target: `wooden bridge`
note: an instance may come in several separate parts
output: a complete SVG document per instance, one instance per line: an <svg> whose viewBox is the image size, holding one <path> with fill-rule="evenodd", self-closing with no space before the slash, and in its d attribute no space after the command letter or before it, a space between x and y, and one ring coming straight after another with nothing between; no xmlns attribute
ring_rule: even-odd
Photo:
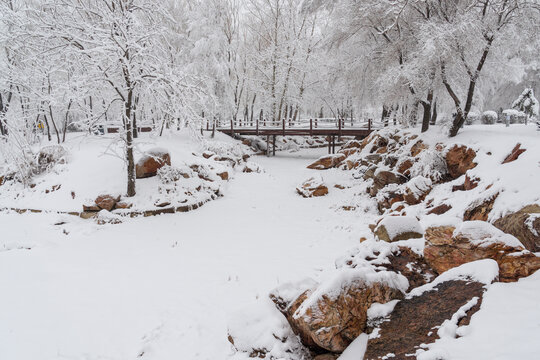
<svg viewBox="0 0 540 360"><path fill-rule="evenodd" d="M272 143L272 154L275 155L276 136L325 136L328 141L328 149L329 153L335 153L336 137L339 143L342 137L366 138L373 130L375 130L372 119L359 121L354 119L319 119L315 118L298 120L284 119L278 122L274 121L259 121L258 119L254 121L235 121L231 120L227 125L222 122L206 122L206 130L215 132L216 130L231 136L266 136L267 148L267 154L269 154L270 142Z"/></svg>

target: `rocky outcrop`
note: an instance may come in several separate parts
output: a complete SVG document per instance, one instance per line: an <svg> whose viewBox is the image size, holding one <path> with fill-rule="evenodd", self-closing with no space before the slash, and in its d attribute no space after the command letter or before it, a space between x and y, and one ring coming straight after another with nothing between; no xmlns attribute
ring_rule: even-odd
<svg viewBox="0 0 540 360"><path fill-rule="evenodd" d="M512 235L519 239L526 249L533 252L540 252L540 205L536 204L532 204L527 206L516 212L507 215L493 222L496 227L504 232Z"/></svg>
<svg viewBox="0 0 540 360"><path fill-rule="evenodd" d="M456 274L448 274L443 278L437 278L432 284L428 284L416 289L403 300L397 303L389 317L383 321L376 330L376 336L370 336L364 356L364 360L398 359L403 360L413 358L422 344L429 344L443 336L455 336L455 326L467 323L470 318L480 307L481 300L485 290L486 283L479 281L472 276L461 275L457 271ZM493 266L488 266L487 271L493 270Z"/></svg>
<svg viewBox="0 0 540 360"><path fill-rule="evenodd" d="M364 178L372 176L373 181L373 185L370 187L369 192L371 196L375 196L379 191L388 185L393 184L402 184L406 182L407 178L400 174L399 173L385 170L375 170L372 175L368 171L364 176Z"/></svg>
<svg viewBox="0 0 540 360"><path fill-rule="evenodd" d="M305 198L316 197L324 196L328 194L328 187L324 183L323 179L320 177L312 177L296 188L297 192Z"/></svg>
<svg viewBox="0 0 540 360"><path fill-rule="evenodd" d="M136 164L136 179L151 177L157 175L157 170L166 165L171 165L171 159L170 155L167 150L159 148L154 148L145 153L146 154L139 159Z"/></svg>
<svg viewBox="0 0 540 360"><path fill-rule="evenodd" d="M346 157L346 155L341 153L337 153L339 154L335 154L324 156L320 158L313 163L306 167L310 169L323 170L335 167L339 165Z"/></svg>
<svg viewBox="0 0 540 360"><path fill-rule="evenodd" d="M454 145L447 153L445 158L448 171L450 178L456 179L461 176L465 174L468 170L474 168L477 164L473 162L477 154L474 150L467 147L463 146Z"/></svg>
<svg viewBox="0 0 540 360"><path fill-rule="evenodd" d="M476 221L462 223L458 230L450 226L433 227L426 229L425 237L426 241L424 252L425 260L437 273L441 274L448 270L466 263L482 259L494 259L498 264L500 269L499 273L501 281L506 282L515 281L522 277L528 276L540 268L540 258L525 250L521 243L513 236L502 232L487 222Z"/></svg>
<svg viewBox="0 0 540 360"><path fill-rule="evenodd" d="M419 222L416 218L407 216L387 216L382 220L374 230L374 234L381 240L388 242L392 242L416 238L422 238L423 234L423 230Z"/></svg>
<svg viewBox="0 0 540 360"><path fill-rule="evenodd" d="M434 207L427 212L428 215L432 214L441 215L452 209L452 206L447 204L442 204L435 207Z"/></svg>
<svg viewBox="0 0 540 360"><path fill-rule="evenodd" d="M366 329L367 319L367 312L372 303L377 302L383 304L394 299L401 299L407 286L407 281L401 276L395 273L387 272L376 273L353 269L347 269L338 273L336 277L327 283L322 284L311 293L304 293L296 304L302 302L289 320L303 339L307 337L311 339L304 342L304 344L313 342L320 348L336 353L340 353L357 337Z"/></svg>
<svg viewBox="0 0 540 360"><path fill-rule="evenodd" d="M411 156L415 157L419 154L424 150L428 148L428 144L427 146L422 140L418 140L411 148Z"/></svg>

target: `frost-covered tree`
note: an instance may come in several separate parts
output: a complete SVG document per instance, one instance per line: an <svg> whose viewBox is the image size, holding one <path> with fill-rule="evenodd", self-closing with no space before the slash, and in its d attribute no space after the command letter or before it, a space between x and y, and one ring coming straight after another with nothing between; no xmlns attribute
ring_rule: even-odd
<svg viewBox="0 0 540 360"><path fill-rule="evenodd" d="M529 118L537 118L539 114L540 105L534 94L534 90L531 88L526 88L516 100L512 103L512 108L522 112L526 114L527 118L526 123Z"/></svg>

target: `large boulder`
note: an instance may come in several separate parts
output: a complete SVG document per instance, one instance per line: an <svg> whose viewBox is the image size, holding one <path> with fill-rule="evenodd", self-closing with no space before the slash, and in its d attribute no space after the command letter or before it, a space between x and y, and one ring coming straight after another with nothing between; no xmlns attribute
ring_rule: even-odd
<svg viewBox="0 0 540 360"><path fill-rule="evenodd" d="M367 269L341 269L333 278L317 287L314 291L303 294L304 298L292 317L293 327L300 333L307 337L320 348L336 353L340 353L357 337L366 330L369 306L376 302L383 304L395 299L401 299L408 286L406 278L395 273L385 271L377 272Z"/></svg>
<svg viewBox="0 0 540 360"><path fill-rule="evenodd" d="M525 248L533 252L540 252L540 205L536 204L532 204L527 206L516 212L507 215L495 221L494 225L501 230L518 238Z"/></svg>
<svg viewBox="0 0 540 360"><path fill-rule="evenodd" d="M321 157L313 163L306 167L310 169L323 170L335 167L339 165L346 157L346 155L341 153L337 153L339 154L333 154Z"/></svg>
<svg viewBox="0 0 540 360"><path fill-rule="evenodd" d="M302 184L296 188L297 192L305 198L316 197L324 196L328 194L328 187L324 183L323 179L319 176L315 176L307 180Z"/></svg>
<svg viewBox="0 0 540 360"><path fill-rule="evenodd" d="M470 169L474 168L477 164L473 162L474 158L476 157L476 153L473 149L463 146L454 145L447 153L445 158L447 166L448 172L451 178L455 179L463 175Z"/></svg>
<svg viewBox="0 0 540 360"><path fill-rule="evenodd" d="M408 216L387 216L378 224L373 233L381 240L388 242L392 242L416 238L422 238L423 234L423 229L419 222L416 218Z"/></svg>
<svg viewBox="0 0 540 360"><path fill-rule="evenodd" d="M166 165L171 165L171 158L169 153L167 150L159 148L153 148L145 153L136 163L136 178L144 178L151 177L157 175L157 170Z"/></svg>
<svg viewBox="0 0 540 360"><path fill-rule="evenodd" d="M425 235L426 243L424 250L424 256L426 261L437 273L441 274L448 270L466 263L482 259L494 259L500 266L500 280L504 282L510 282L529 275L533 273L540 268L540 258L526 250L520 242L514 236L504 233L487 222L479 221L468 221L461 224L459 228L444 226L428 228Z"/></svg>
<svg viewBox="0 0 540 360"><path fill-rule="evenodd" d="M409 181L406 185L405 192L403 197L405 202L410 205L414 205L418 204L423 201L432 189L432 183L431 179L421 176L416 176Z"/></svg>
<svg viewBox="0 0 540 360"><path fill-rule="evenodd" d="M464 265L440 276L430 283L415 289L403 300L398 302L389 316L381 320L379 327L375 329L370 336L363 360L398 359L414 359L419 352L423 352L422 345L435 342L438 338L449 337L456 337L459 325L467 324L471 317L480 307L482 297L486 289L497 277L497 264L491 260L484 260ZM439 357L428 357L434 359ZM360 354L358 359L362 358Z"/></svg>

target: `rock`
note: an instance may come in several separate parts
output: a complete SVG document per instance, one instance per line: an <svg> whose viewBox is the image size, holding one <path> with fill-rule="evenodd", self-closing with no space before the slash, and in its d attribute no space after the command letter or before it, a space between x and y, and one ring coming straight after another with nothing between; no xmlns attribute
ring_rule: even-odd
<svg viewBox="0 0 540 360"><path fill-rule="evenodd" d="M373 302L377 302L382 304L395 299L401 299L408 284L404 277L395 273L385 271L376 273L365 269L361 270L353 269L343 269L332 279L322 284L310 294L305 296L306 298L297 309L292 318L295 327L299 332L309 336L319 347L331 352L340 353L358 336L366 329L367 317L367 311Z"/></svg>
<svg viewBox="0 0 540 360"><path fill-rule="evenodd" d="M454 145L447 153L445 158L449 174L452 179L455 179L465 174L467 170L474 168L477 164L473 162L474 158L476 157L476 153L473 149L463 146Z"/></svg>
<svg viewBox="0 0 540 360"><path fill-rule="evenodd" d="M117 208L115 209L131 209L133 205L134 204L123 201L119 201L121 202L117 202L115 207Z"/></svg>
<svg viewBox="0 0 540 360"><path fill-rule="evenodd" d="M339 154L333 154L321 157L313 163L306 167L310 169L323 170L335 167L339 165L339 164L347 157L343 154L337 153Z"/></svg>
<svg viewBox="0 0 540 360"><path fill-rule="evenodd" d="M328 187L324 184L323 180L320 176L318 177L313 177L305 181L303 184L296 188L297 192L301 195L306 198L323 196L328 194Z"/></svg>
<svg viewBox="0 0 540 360"><path fill-rule="evenodd" d="M95 203L99 209L103 209L109 211L113 210L120 197L119 196L115 197L111 196L113 195L102 195L98 196L95 200Z"/></svg>
<svg viewBox="0 0 540 360"><path fill-rule="evenodd" d="M242 172L247 173L260 173L261 171L259 165L253 162L247 162L244 167L242 171Z"/></svg>
<svg viewBox="0 0 540 360"><path fill-rule="evenodd" d="M493 207L493 205L499 193L495 193L497 194L487 196L483 198L473 201L464 212L463 220L466 221L475 221L473 220L487 221L490 213Z"/></svg>
<svg viewBox="0 0 540 360"><path fill-rule="evenodd" d="M419 222L416 218L407 216L387 216L382 220L374 230L374 234L381 240L388 242L392 242L416 238L422 238L423 234L423 230Z"/></svg>
<svg viewBox="0 0 540 360"><path fill-rule="evenodd" d="M403 197L405 202L409 205L414 205L418 204L423 201L430 192L432 188L432 183L431 179L421 176L416 176L407 183L406 186L405 193Z"/></svg>
<svg viewBox="0 0 540 360"><path fill-rule="evenodd" d="M338 359L339 355L330 353L326 353L328 354L321 354L314 357L313 360L334 360Z"/></svg>
<svg viewBox="0 0 540 360"><path fill-rule="evenodd" d="M514 236L504 233L487 222L479 221L463 222L457 230L448 226L428 228L425 235L426 241L424 252L425 260L437 273L441 274L448 270L466 263L482 259L494 259L499 265L499 272L500 280L504 282L510 282L529 275L533 273L540 268L540 258L525 250L522 244Z"/></svg>
<svg viewBox="0 0 540 360"><path fill-rule="evenodd" d="M208 159L215 155L216 154L210 151L204 151L202 154L202 156L206 159Z"/></svg>
<svg viewBox="0 0 540 360"><path fill-rule="evenodd" d="M525 149L520 149L521 145L519 142L513 149L510 154L506 157L502 163L503 164L511 162L517 160L520 155L527 150Z"/></svg>
<svg viewBox="0 0 540 360"><path fill-rule="evenodd" d="M484 260L471 264L467 264L447 274L440 276L431 283L415 289L403 300L397 303L388 318L384 319L376 330L378 335L369 339L363 360L400 359L414 359L422 344L430 344L442 336L456 337L456 330L458 326L469 321L470 317L480 308L481 300L487 286L496 278L497 265L490 260ZM486 273L482 278L477 276L477 272Z"/></svg>
<svg viewBox="0 0 540 360"><path fill-rule="evenodd" d="M414 163L413 162L411 159L406 159L403 161L398 162L397 172L403 175L408 176L410 173L409 169L411 168Z"/></svg>
<svg viewBox="0 0 540 360"><path fill-rule="evenodd" d="M370 195L375 196L378 192L378 191L382 189L386 186L390 184L402 184L407 181L406 177L398 173L390 171L384 170L376 170L373 175L373 185L370 190Z"/></svg>
<svg viewBox="0 0 540 360"><path fill-rule="evenodd" d="M467 174L465 178L464 184L460 185L456 185L452 187L452 192L459 191L466 191L471 190L477 187L478 185L479 179L475 178L470 178Z"/></svg>
<svg viewBox="0 0 540 360"><path fill-rule="evenodd" d="M170 155L167 150L159 148L154 148L146 152L144 156L140 158L136 165L136 179L145 178L155 176L160 168L166 165L171 165L171 160Z"/></svg>
<svg viewBox="0 0 540 360"><path fill-rule="evenodd" d="M342 149L361 149L362 147L362 143L357 140L350 140L342 146Z"/></svg>
<svg viewBox="0 0 540 360"><path fill-rule="evenodd" d="M540 205L536 204L531 204L514 213L511 213L493 222L496 227L504 232L512 235L519 239L526 249L533 252L540 252Z"/></svg>
<svg viewBox="0 0 540 360"><path fill-rule="evenodd" d="M431 214L441 215L452 209L452 206L447 204L442 204L433 208L427 212L428 215Z"/></svg>
<svg viewBox="0 0 540 360"><path fill-rule="evenodd" d="M101 208L94 204L83 204L83 212L97 212L101 210Z"/></svg>
<svg viewBox="0 0 540 360"><path fill-rule="evenodd" d="M400 274L406 277L409 283L408 291L432 281L437 275L425 260L424 257L418 254L408 247L400 246L397 251L393 251L390 255L387 256L388 263L384 263L380 265L389 271L392 271Z"/></svg>
<svg viewBox="0 0 540 360"><path fill-rule="evenodd" d="M225 172L217 173L217 174L221 179L226 181L227 180L229 179L229 175L227 171L223 171Z"/></svg>
<svg viewBox="0 0 540 360"><path fill-rule="evenodd" d="M416 157L419 153L428 148L428 144L427 146L422 140L418 140L411 148L411 156Z"/></svg>

